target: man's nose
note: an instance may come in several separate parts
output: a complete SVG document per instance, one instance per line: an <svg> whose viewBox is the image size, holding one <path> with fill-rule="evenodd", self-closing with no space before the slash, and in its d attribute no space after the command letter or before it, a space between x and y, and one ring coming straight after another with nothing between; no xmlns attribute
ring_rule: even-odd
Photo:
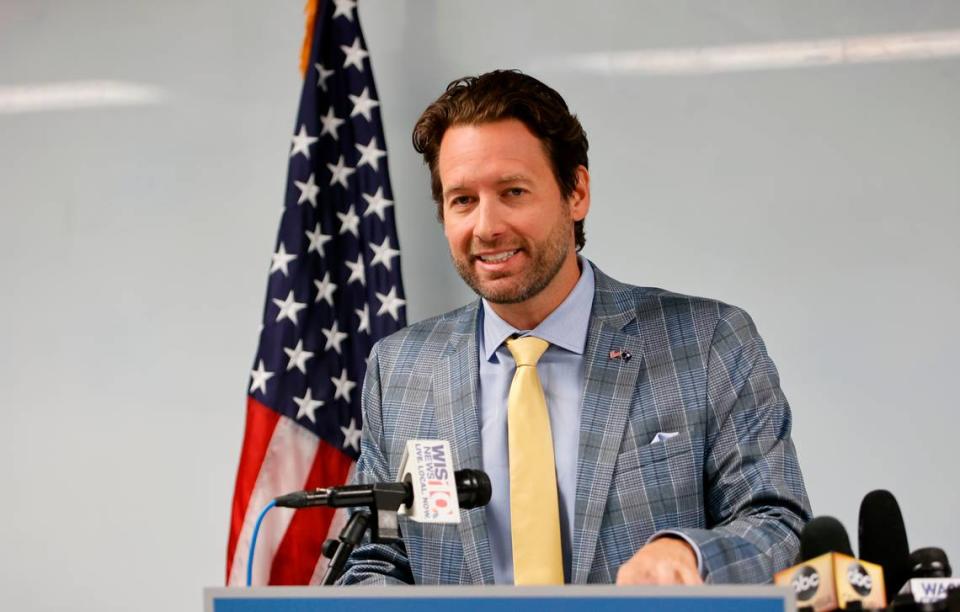
<svg viewBox="0 0 960 612"><path fill-rule="evenodd" d="M501 208L495 198L487 197L481 197L475 210L476 218L473 231L474 237L483 242L495 242L499 236L504 233L504 220Z"/></svg>

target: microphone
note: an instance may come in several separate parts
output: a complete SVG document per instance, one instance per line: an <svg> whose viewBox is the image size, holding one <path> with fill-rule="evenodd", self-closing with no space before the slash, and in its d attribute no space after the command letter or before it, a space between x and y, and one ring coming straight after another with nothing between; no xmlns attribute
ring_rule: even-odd
<svg viewBox="0 0 960 612"><path fill-rule="evenodd" d="M960 590L960 578L951 578L952 571L945 552L941 548L931 547L919 549L910 554L908 563L910 576L895 599L894 603L902 602L907 604L912 603L922 605L939 604L938 609L952 609L950 605L956 607L956 603L945 603L952 590Z"/></svg>
<svg viewBox="0 0 960 612"><path fill-rule="evenodd" d="M827 516L813 518L806 526L801 535L800 548L800 561L806 561L830 552L836 552L852 557L854 556L847 532L840 521L833 517Z"/></svg>
<svg viewBox="0 0 960 612"><path fill-rule="evenodd" d="M277 497L275 501L278 507L302 508L319 506L336 507L367 507L378 513L408 515L412 520L428 523L459 523L459 508L470 509L486 505L492 496L489 476L480 470L466 469L452 472L452 454L449 442L441 440L408 440L401 458L397 481L339 486L296 492ZM395 516L387 521L392 532L395 526Z"/></svg>
<svg viewBox="0 0 960 612"><path fill-rule="evenodd" d="M467 509L485 505L489 502L491 491L489 478L484 472L476 470L461 470L454 473L452 469L452 454L449 442L441 440L408 440L399 464L397 480L410 485L413 497L405 501L398 514L407 516L414 521L425 523L460 523L459 511L461 507Z"/></svg>
<svg viewBox="0 0 960 612"><path fill-rule="evenodd" d="M946 554L942 549L935 547L926 547L914 551L910 554L909 559L910 574L911 578L949 578L953 573Z"/></svg>
<svg viewBox="0 0 960 612"><path fill-rule="evenodd" d="M460 508L470 509L486 505L492 496L489 476L481 470L466 469L453 472L450 442L439 440L408 440L401 458L397 482L349 485L296 492L276 498L275 505L282 507L302 508L318 506L338 507L363 507L370 510L353 512L338 540L326 540L322 552L330 560L320 583L324 585L332 585L342 573L349 555L361 541L367 529L371 530L371 541L384 544L394 543L402 541L398 515L406 515L412 520L423 523L460 523Z"/></svg>
<svg viewBox="0 0 960 612"><path fill-rule="evenodd" d="M854 559L846 531L838 520L832 517L824 516L813 519L801 532L801 563L777 573L774 578L776 585L791 585L796 594L798 609L816 612L828 612L840 609L882 608L885 604L882 568L874 564Z"/></svg>
<svg viewBox="0 0 960 612"><path fill-rule="evenodd" d="M291 508L326 507L340 508L345 507L369 507L374 505L377 493L386 493L397 500L396 509L404 505L410 506L415 498L412 482L383 482L367 484L347 485L300 491L282 495L276 498L276 506ZM459 508L468 509L482 506L489 502L491 491L489 476L483 471L465 468L454 473Z"/></svg>
<svg viewBox="0 0 960 612"><path fill-rule="evenodd" d="M885 490L875 490L868 493L862 501L859 512L858 535L860 558L879 565L883 568L886 598L891 601L910 576L909 559L910 554L901 510L893 494Z"/></svg>

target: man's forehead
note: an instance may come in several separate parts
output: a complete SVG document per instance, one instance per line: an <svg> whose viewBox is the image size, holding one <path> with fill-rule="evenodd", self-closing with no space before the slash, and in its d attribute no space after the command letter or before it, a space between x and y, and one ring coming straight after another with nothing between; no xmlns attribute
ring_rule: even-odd
<svg viewBox="0 0 960 612"><path fill-rule="evenodd" d="M437 163L437 174L444 194L458 193L467 190L474 190L487 186L495 188L513 182L539 183L553 177L549 156L541 140L534 135L524 123L516 119L507 119L493 122L455 125L448 128L441 142Z"/></svg>
<svg viewBox="0 0 960 612"><path fill-rule="evenodd" d="M438 155L441 160L445 157L465 155L480 152L507 156L528 154L534 150L544 150L544 144L522 121L511 118L496 121L451 125L445 130L439 144Z"/></svg>

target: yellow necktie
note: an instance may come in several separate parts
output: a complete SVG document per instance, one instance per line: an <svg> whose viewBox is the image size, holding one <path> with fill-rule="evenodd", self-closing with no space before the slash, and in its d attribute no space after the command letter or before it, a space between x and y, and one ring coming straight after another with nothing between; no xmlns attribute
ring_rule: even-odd
<svg viewBox="0 0 960 612"><path fill-rule="evenodd" d="M563 574L555 461L550 422L543 390L535 366L550 344L534 336L506 340L506 344L516 362L516 369L508 397L508 432L511 526L515 585L563 584Z"/></svg>

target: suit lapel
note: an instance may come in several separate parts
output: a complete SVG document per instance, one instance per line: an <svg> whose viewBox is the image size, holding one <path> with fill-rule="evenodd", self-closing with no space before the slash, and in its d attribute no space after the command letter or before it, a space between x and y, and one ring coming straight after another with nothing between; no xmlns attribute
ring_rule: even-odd
<svg viewBox="0 0 960 612"><path fill-rule="evenodd" d="M477 392L479 381L478 351L476 337L477 303L463 313L451 337L444 356L439 360L433 384L436 423L439 438L450 441L455 469L473 468L482 470L482 457ZM493 584L493 571L484 508L476 508L462 513L459 527L465 562L474 582Z"/></svg>
<svg viewBox="0 0 960 612"><path fill-rule="evenodd" d="M595 555L599 532L610 490L614 467L621 445L636 383L643 361L643 341L639 336L625 334L621 330L636 318L635 301L627 288L596 270L596 286L593 308L584 355L585 385L581 405L581 416L575 509L575 522L571 582L586 583ZM611 351L621 351L621 357L611 357ZM622 353L629 353L631 357L624 359Z"/></svg>

